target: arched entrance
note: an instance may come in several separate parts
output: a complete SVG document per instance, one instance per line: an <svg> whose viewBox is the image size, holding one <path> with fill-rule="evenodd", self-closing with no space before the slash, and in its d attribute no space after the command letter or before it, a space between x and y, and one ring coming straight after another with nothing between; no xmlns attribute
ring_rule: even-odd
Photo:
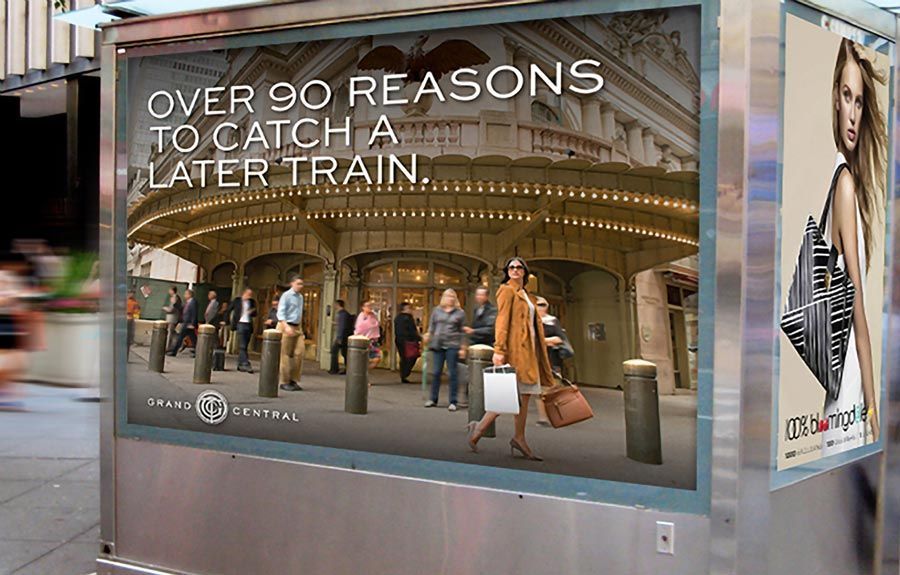
<svg viewBox="0 0 900 575"><path fill-rule="evenodd" d="M291 279L295 274L304 279L304 307L302 328L306 336L306 348L305 355L307 359L316 359L318 351L318 335L320 330L322 289L324 277L324 265L320 258L303 253L271 253L259 256L247 262L244 267L245 286L253 289L260 309L254 338L251 344L251 350L258 350L265 321L273 302L288 288Z"/></svg>
<svg viewBox="0 0 900 575"><path fill-rule="evenodd" d="M362 255L350 259L356 260L342 267L344 278L354 275L350 270L358 270L359 286L342 283L340 292L341 298L349 302L354 302L352 290L358 290L357 302L372 301L384 334L383 358L380 367L397 369L399 362L394 343L393 321L402 302L411 303L412 313L420 333L426 333L429 328L429 319L432 308L437 305L444 290L451 288L456 291L462 306L468 310L474 300L474 290L480 284L489 285L488 265L483 262L469 257L425 251L417 252L383 252L368 258ZM348 310L352 313L358 313L358 307Z"/></svg>

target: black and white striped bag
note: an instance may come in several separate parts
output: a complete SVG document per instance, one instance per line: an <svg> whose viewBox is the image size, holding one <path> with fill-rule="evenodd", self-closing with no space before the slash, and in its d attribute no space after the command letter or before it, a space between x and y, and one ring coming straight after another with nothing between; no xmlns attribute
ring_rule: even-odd
<svg viewBox="0 0 900 575"><path fill-rule="evenodd" d="M845 271L839 266L837 249L826 242L824 236L830 206L838 177L847 166L843 164L838 167L831 183L820 225L809 215L780 326L784 333L832 400L838 398L852 323L855 288Z"/></svg>

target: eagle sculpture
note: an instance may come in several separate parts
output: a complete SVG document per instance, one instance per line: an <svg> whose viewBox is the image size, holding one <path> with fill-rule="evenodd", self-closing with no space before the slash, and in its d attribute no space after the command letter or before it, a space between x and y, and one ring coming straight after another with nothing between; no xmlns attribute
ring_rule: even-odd
<svg viewBox="0 0 900 575"><path fill-rule="evenodd" d="M431 72L438 81L443 75L465 67L488 63L490 59L488 55L469 41L459 39L447 40L426 53L423 48L430 36L420 34L406 54L395 46L379 46L368 52L360 61L357 67L361 70L383 70L390 73L406 73L408 83L419 82L423 80L427 72Z"/></svg>

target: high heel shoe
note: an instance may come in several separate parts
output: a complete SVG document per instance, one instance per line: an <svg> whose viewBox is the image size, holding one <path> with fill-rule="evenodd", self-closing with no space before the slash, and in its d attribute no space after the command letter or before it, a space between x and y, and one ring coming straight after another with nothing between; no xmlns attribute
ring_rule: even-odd
<svg viewBox="0 0 900 575"><path fill-rule="evenodd" d="M514 451L516 450L520 452L524 458L534 461L543 461L543 459L524 447L516 440L512 438L509 443L511 456L514 455Z"/></svg>
<svg viewBox="0 0 900 575"><path fill-rule="evenodd" d="M478 421L472 421L467 424L468 433L467 436L467 442L470 449L473 453L478 453L477 445L477 441L480 437L477 430L478 425Z"/></svg>

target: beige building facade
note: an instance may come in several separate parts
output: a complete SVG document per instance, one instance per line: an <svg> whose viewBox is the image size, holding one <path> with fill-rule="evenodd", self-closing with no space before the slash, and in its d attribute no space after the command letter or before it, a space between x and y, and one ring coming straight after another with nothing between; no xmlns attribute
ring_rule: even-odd
<svg viewBox="0 0 900 575"><path fill-rule="evenodd" d="M341 97L319 119L352 117L353 145L322 150L246 150L224 153L212 147L212 121L199 115L189 118L205 139L197 154L187 157L172 150L149 156L163 178L180 160L264 157L273 164L268 187L143 189L130 193L129 243L168 251L201 267L210 283L237 291L248 285L266 302L297 272L305 279L307 354L328 366L334 300L344 299L354 314L363 300L372 299L387 330L383 367L396 366L390 327L399 302L411 302L418 325L425 331L430 310L446 287L456 288L467 311L471 311L477 286L498 287L504 261L515 254L527 260L534 278L533 291L549 299L552 314L560 318L575 348L569 375L583 384L616 387L622 383L621 361L639 355L659 363L661 393L697 387L690 346L696 347L696 294L698 231L699 88L696 47L681 47L680 37L699 37L696 30L683 29L697 19L648 21L640 14L530 22L433 32L426 48L452 37L469 40L490 56L492 67L504 62L526 72L533 63L552 72L552 62L599 56L604 64L605 86L598 96L557 95L548 89L479 107L435 100L412 108L343 107ZM260 93L281 80L298 85L312 78L324 79L339 96L363 54L384 43L406 50L415 38L392 35L227 51L228 67L219 85L250 84ZM322 185L291 184L288 166L279 165L281 156L318 154L336 155L345 171L351 157L393 154L401 158L417 157L418 183ZM367 146L368 137L380 113L388 114L400 140ZM242 130L260 117L235 117Z"/></svg>

